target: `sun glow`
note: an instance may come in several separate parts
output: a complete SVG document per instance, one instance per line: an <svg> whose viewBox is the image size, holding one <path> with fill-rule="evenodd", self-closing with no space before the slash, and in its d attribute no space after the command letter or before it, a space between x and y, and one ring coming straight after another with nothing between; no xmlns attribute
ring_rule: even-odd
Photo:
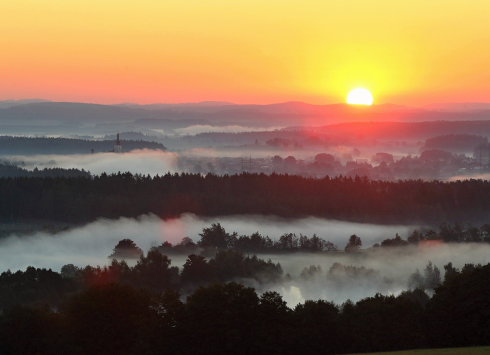
<svg viewBox="0 0 490 355"><path fill-rule="evenodd" d="M373 101L373 97L369 91L363 88L359 88L351 90L347 96L347 104L367 105L371 105Z"/></svg>
<svg viewBox="0 0 490 355"><path fill-rule="evenodd" d="M86 0L82 1L36 0L0 0L0 100L38 97L56 101L76 101L112 104L123 102L150 103L160 102L175 103L219 100L245 104L268 104L276 102L299 101L322 105L345 102L346 93L355 88L368 88L377 102L417 106L438 102L490 102L490 49L488 45L490 4L489 0L451 1L426 0L274 1L185 0L179 1Z"/></svg>

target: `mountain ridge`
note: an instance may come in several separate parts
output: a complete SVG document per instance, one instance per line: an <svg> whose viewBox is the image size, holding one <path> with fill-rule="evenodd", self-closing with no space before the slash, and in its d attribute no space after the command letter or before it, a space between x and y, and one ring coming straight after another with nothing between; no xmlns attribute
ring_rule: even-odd
<svg viewBox="0 0 490 355"><path fill-rule="evenodd" d="M458 120L490 120L490 109L463 111L463 112L423 109L391 104L382 104L369 106L341 104L317 105L294 101L264 105L250 105L230 104L220 105L224 102L208 102L184 104L157 104L149 109L142 105L134 106L130 104L124 105L111 105L69 102L27 102L22 104L0 109L0 123L5 124L30 124L34 123L51 124L75 124L114 123L132 122L143 119L171 119L175 120L192 119L207 120L214 123L223 122L250 124L256 123L287 126L296 125L322 125L336 123L356 121L411 121Z"/></svg>

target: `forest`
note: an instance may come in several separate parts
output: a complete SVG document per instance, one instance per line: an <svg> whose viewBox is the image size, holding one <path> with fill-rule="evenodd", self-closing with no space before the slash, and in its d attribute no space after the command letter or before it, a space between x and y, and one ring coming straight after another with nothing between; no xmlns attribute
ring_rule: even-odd
<svg viewBox="0 0 490 355"><path fill-rule="evenodd" d="M52 177L50 178L59 177L81 177L90 178L91 174L86 171L73 168L69 169L57 168L50 168L38 169L37 167L32 170L27 170L7 162L1 163L0 161L0 178L25 177Z"/></svg>
<svg viewBox="0 0 490 355"><path fill-rule="evenodd" d="M113 151L115 142L114 140L92 140L69 138L30 137L0 136L0 150L3 155L13 155L66 154L90 154L92 150L96 153ZM122 140L123 151L129 151L137 149L154 149L167 150L161 143L138 140Z"/></svg>
<svg viewBox="0 0 490 355"><path fill-rule="evenodd" d="M184 237L181 242L174 245L167 241L156 247L163 254L187 254L194 253L204 255L214 255L215 251L228 249L244 253L257 253L264 254L285 253L285 254L298 252L307 253L334 252L341 250L348 252L359 252L363 245L361 238L356 235L351 235L345 246L339 246L314 234L311 238L304 234L285 233L276 240L256 232L249 235L239 235L235 232L229 234L220 223L213 223L210 227L206 227L199 235L200 239L196 244L190 237ZM486 224L479 228L470 225L466 227L458 223L450 224L444 223L439 226L438 230L429 229L424 232L415 229L406 240L396 234L395 238L388 238L363 251L374 251L378 248L401 247L416 246L421 243L434 241L448 243L490 243L490 224ZM112 257L124 257L129 254L138 256L143 252L129 244L126 248L123 243L115 252Z"/></svg>
<svg viewBox="0 0 490 355"><path fill-rule="evenodd" d="M480 145L488 145L488 138L479 135L463 134L451 134L447 135L442 135L431 138L426 140L424 145L420 150L439 149L451 151L473 151L474 148Z"/></svg>
<svg viewBox="0 0 490 355"><path fill-rule="evenodd" d="M105 268L64 266L61 273L31 267L14 273L8 271L0 274L0 288L3 312L0 316L0 353L5 354L142 354L178 353L183 354L332 354L410 349L490 345L490 289L487 284L490 274L490 264L484 266L467 264L460 270L446 264L444 280L439 280L430 296L421 288L409 289L397 295L377 295L354 302L348 300L338 305L325 300L308 300L290 308L278 292L268 291L260 294L254 288L228 281L240 273L252 277L266 274L278 278L282 277L280 266L231 251L221 251L209 262L195 255L190 255L180 275L175 267L171 267L168 257L153 249L139 259L134 268L115 260ZM375 271L334 264L328 275L340 268L344 272L354 272L360 277L367 277ZM192 291L186 292L185 285L191 285Z"/></svg>
<svg viewBox="0 0 490 355"><path fill-rule="evenodd" d="M480 226L489 222L490 210L490 182L482 180L466 180L453 182L409 180L395 182L377 181L359 177L342 177L314 179L291 175L242 173L238 175L225 176L178 173L152 177L129 173L103 174L90 178L77 177L69 178L60 177L52 178L0 178L0 215L3 221L14 221L34 219L71 222L89 222L101 217L107 218L132 217L152 213L162 218L176 217L184 213L192 213L202 216L221 216L239 214L253 215L258 214L292 218L312 216L349 221L388 224L421 224L437 226L447 221L456 221Z"/></svg>

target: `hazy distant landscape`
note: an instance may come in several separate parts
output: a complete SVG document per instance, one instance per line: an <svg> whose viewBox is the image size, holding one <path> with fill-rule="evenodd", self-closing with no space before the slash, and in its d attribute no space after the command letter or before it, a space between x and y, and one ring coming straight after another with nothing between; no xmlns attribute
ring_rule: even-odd
<svg viewBox="0 0 490 355"><path fill-rule="evenodd" d="M417 347L486 344L481 336L470 342L465 335L449 342L445 336L425 335L440 327L440 312L448 312L443 293L467 279L479 278L474 291L486 296L490 238L490 145L490 112L484 104L440 105L418 108L387 105L368 107L324 106L290 103L271 105L238 105L223 103L132 105L100 105L26 101L1 102L0 173L0 269L0 302L4 325L37 316L46 325L52 315L71 324L67 331L72 333L82 318L72 312L85 312L86 306L76 304L83 299L104 312L109 308L98 300L126 302L122 297L139 298L144 310L149 294L162 297L158 304L173 315L148 322L148 332L161 334L161 322L173 322L183 334L195 336L196 330L187 330L187 319L210 307L202 297L249 297L229 306L235 313L246 301L256 305L258 317L282 318L281 325L300 335L308 326L292 326L294 320L307 323L311 312L325 314L315 322L331 332L368 321L365 307L373 307L378 312L400 312L400 322L412 322L411 331L391 335L391 339L405 339L407 346L384 341L380 347L367 340L345 347L346 337L339 334L326 353L401 349ZM95 335L66 335L86 348ZM166 335L167 343L154 349L182 349ZM17 303L36 313L21 315ZM53 314L37 308L41 303L57 311ZM49 338L43 347L60 346L56 340ZM116 316L131 317L141 311L133 310ZM304 346L303 340L295 337L293 344ZM384 329L387 318L376 324ZM272 320L257 321L265 327ZM445 327L457 327L446 319Z"/></svg>
<svg viewBox="0 0 490 355"><path fill-rule="evenodd" d="M489 169L487 136L490 132L489 113L483 104L445 105L416 109L392 105L382 105L366 108L332 105L320 106L292 103L273 105L240 105L206 102L200 104L162 105L97 105L47 102L33 103L28 101L0 109L0 120L4 134L0 139L1 157L2 161L27 169L50 167L83 169L95 174L102 172L97 166L104 156L98 154L113 151L116 133L120 133L124 154L114 158L105 171L109 173L121 171L148 174L175 172L234 174L244 171L269 174L274 172L294 174L319 178L326 176L360 176L391 181L399 179L446 179L483 176ZM137 170L126 153L139 151L138 157L144 156L149 164L138 164ZM155 159L156 153L144 149L171 152L158 169L161 159ZM277 118L264 120L261 114L272 115ZM320 117L322 125L315 125L316 117ZM117 163L121 159L127 160L128 165ZM70 158L71 153L79 156ZM88 158L92 152L97 154Z"/></svg>
<svg viewBox="0 0 490 355"><path fill-rule="evenodd" d="M6 134L0 138L0 186L2 226L0 233L1 259L3 290L12 296L2 298L2 308L7 309L18 302L28 305L43 302L60 308L62 299L74 292L103 292L89 289L115 283L142 286L154 291L173 289L189 299L202 290L197 287L233 281L270 297L278 297L296 313L302 305L316 299L332 301L330 312L345 314L337 322L348 322L345 309L351 301L359 307L374 295L384 294L384 301L409 299L425 308L439 284L448 281L450 270L477 270L490 261L490 243L488 181L478 180L490 173L489 146L490 121L482 105L435 107L416 109L394 106L360 109L341 106L318 106L296 103L262 106L205 103L192 105L85 105L65 103L9 102L0 109L0 121L5 122ZM10 281L12 277L23 279L53 269L29 286L39 291L29 295ZM372 348L365 344L358 347L334 348L341 352ZM44 278L58 278L57 286L45 284ZM425 337L417 343L424 347L435 341ZM313 125L319 117L329 125ZM162 264L156 269L143 270L154 263ZM354 117L358 121L338 124ZM327 307L321 301L312 307Z"/></svg>

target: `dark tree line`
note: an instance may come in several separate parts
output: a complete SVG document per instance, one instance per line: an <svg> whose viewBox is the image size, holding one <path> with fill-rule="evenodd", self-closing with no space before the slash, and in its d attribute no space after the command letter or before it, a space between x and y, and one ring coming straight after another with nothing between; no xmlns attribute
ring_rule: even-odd
<svg viewBox="0 0 490 355"><path fill-rule="evenodd" d="M421 149L440 149L452 151L456 150L460 151L463 150L471 151L477 146L483 144L488 144L488 138L480 135L466 134L450 134L446 135L442 135L431 138L426 140L424 145Z"/></svg>
<svg viewBox="0 0 490 355"><path fill-rule="evenodd" d="M163 218L174 217L186 212L204 216L243 214L275 215L285 217L298 217L313 216L352 221L376 223L418 223L438 225L446 221L458 221L480 224L488 222L490 214L490 181L475 180L448 182L401 181L397 182L371 181L366 178L338 177L334 178L312 179L289 175L244 174L229 176L190 174L169 174L153 177L120 173L111 175L103 174L92 179L80 178L0 178L0 215L4 220L33 219L45 219L62 221L85 222L100 218L134 217L148 213L153 213Z"/></svg>
<svg viewBox="0 0 490 355"><path fill-rule="evenodd" d="M169 353L188 354L332 354L389 351L412 349L490 345L490 286L490 265L467 265L460 271L447 264L445 281L435 289L435 294L430 298L420 289L402 292L399 296L377 294L354 303L348 300L340 306L324 300L309 300L290 309L278 293L268 292L258 295L253 288L234 283L221 284L217 283L199 287L183 301L178 292L168 289L160 293L128 284L110 283L96 285L66 298L56 311L42 306L13 306L6 309L0 317L0 354L153 354Z"/></svg>
<svg viewBox="0 0 490 355"><path fill-rule="evenodd" d="M424 232L415 229L408 237L406 241L397 234L396 234L395 238L389 238L381 242L381 245L375 243L374 247L400 247L412 245L416 245L420 243L434 241L441 241L447 243L490 243L490 224L486 223L479 228L469 224L466 226L457 222L453 224L442 223L437 230L429 229Z"/></svg>
<svg viewBox="0 0 490 355"><path fill-rule="evenodd" d="M89 154L93 148L96 153L112 151L114 147L115 140L92 140L69 138L28 137L0 136L0 150L3 155L10 155L23 154L27 155L38 154ZM166 150L165 146L161 143L138 140L122 140L123 151L129 151L137 149L153 149Z"/></svg>
<svg viewBox="0 0 490 355"><path fill-rule="evenodd" d="M82 268L69 264L63 266L60 273L49 270L29 267L24 271L13 272L9 270L0 274L0 310L16 304L47 304L51 307L58 307L63 299L71 293L99 285L114 283L129 284L135 287L142 287L154 291L163 291L167 289L187 291L193 290L199 285L209 284L217 282L223 283L238 279L249 279L259 283L274 283L283 280L283 271L281 265L270 260L266 261L258 258L254 255L250 256L231 250L218 251L214 257L209 259L203 256L193 254L189 255L182 269L171 265L171 259L154 247L146 255L141 254L133 267L129 266L126 261L113 259L109 265L102 267L87 266Z"/></svg>
<svg viewBox="0 0 490 355"><path fill-rule="evenodd" d="M277 253L311 252L312 253L338 251L339 249L335 244L320 237L315 234L311 237L301 234L285 233L276 240L256 232L249 235L239 235L235 232L229 234L220 223L214 223L209 227L205 227L199 235L200 239L195 243L190 237L184 237L181 242L174 245L166 240L156 248L163 254L181 254L188 255L192 253L212 256L218 250L232 250L245 253L260 253L264 254ZM465 227L459 223L450 224L442 223L438 230L431 229L421 232L416 229L405 240L397 234L394 238L389 238L373 245L373 248L383 247L404 247L421 243L435 241L449 243L490 243L490 224L485 224L479 228L469 225ZM137 258L142 254L142 250L136 246L132 240L126 239L119 242L110 258ZM354 234L348 238L344 251L350 253L361 251L362 243L361 238Z"/></svg>
<svg viewBox="0 0 490 355"><path fill-rule="evenodd" d="M31 171L17 166L9 163L0 163L0 177L4 178L25 177L51 177L49 178L62 177L68 178L71 177L80 177L91 178L91 174L83 169L81 170L73 168L72 169L54 168L47 168L41 169L35 168Z"/></svg>
<svg viewBox="0 0 490 355"><path fill-rule="evenodd" d="M239 235L235 232L229 234L220 223L214 223L209 227L205 227L200 235L200 240L195 244L190 237L185 237L180 243L173 245L167 241L161 244L158 248L163 254L179 254L200 253L206 255L212 255L215 250L233 250L245 253L278 253L335 251L339 249L331 242L319 237L315 234L311 237L300 234L299 236L294 233L285 233L276 240L256 232L250 235Z"/></svg>

